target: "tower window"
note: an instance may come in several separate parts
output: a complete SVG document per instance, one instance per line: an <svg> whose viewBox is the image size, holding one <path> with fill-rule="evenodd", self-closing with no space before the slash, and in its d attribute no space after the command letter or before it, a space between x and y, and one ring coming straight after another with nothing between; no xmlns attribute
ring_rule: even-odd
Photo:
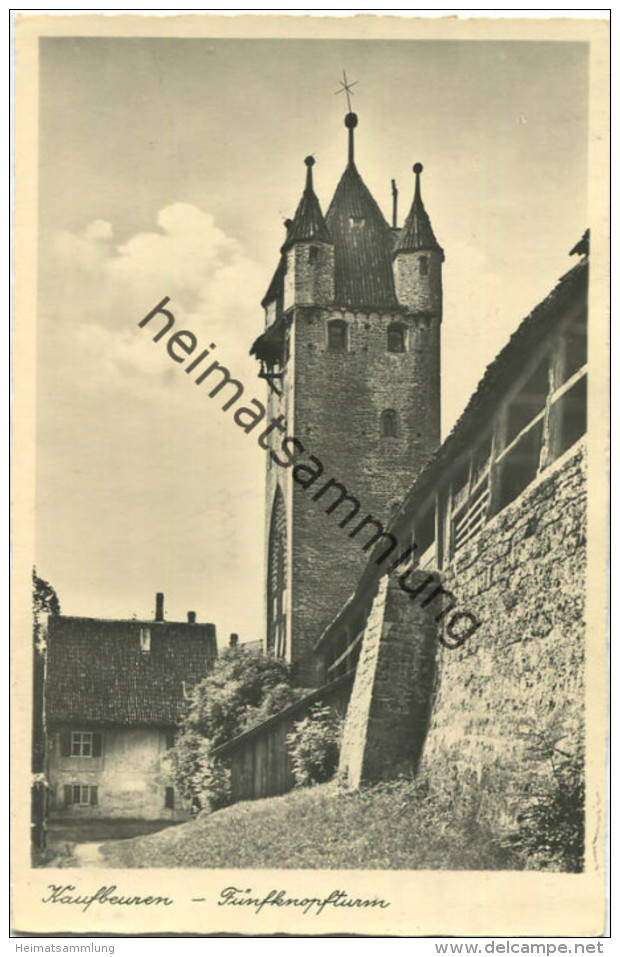
<svg viewBox="0 0 620 957"><path fill-rule="evenodd" d="M419 260L419 269L420 275L428 275L428 256L421 256Z"/></svg>
<svg viewBox="0 0 620 957"><path fill-rule="evenodd" d="M347 323L343 320L333 320L328 323L328 350L335 352L344 352L347 348Z"/></svg>
<svg viewBox="0 0 620 957"><path fill-rule="evenodd" d="M405 327L397 323L392 323L387 330L387 346L388 352L395 353L402 353L406 351Z"/></svg>
<svg viewBox="0 0 620 957"><path fill-rule="evenodd" d="M318 255L319 251L316 246L310 246L309 248L308 259L309 263L316 263L318 260Z"/></svg>
<svg viewBox="0 0 620 957"><path fill-rule="evenodd" d="M397 437L397 412L391 408L383 411L381 415L380 427L381 437Z"/></svg>

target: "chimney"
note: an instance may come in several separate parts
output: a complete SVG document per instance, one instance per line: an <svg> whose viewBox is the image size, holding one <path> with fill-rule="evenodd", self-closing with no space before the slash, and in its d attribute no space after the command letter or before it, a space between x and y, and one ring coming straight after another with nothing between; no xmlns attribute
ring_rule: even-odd
<svg viewBox="0 0 620 957"><path fill-rule="evenodd" d="M194 611L188 611L187 615L187 619L188 623L193 624L197 623L196 622L196 612Z"/></svg>
<svg viewBox="0 0 620 957"><path fill-rule="evenodd" d="M392 196L393 200L392 219L392 226L395 230L397 227L397 212L398 194L398 190L396 185L396 181L393 179L391 180Z"/></svg>
<svg viewBox="0 0 620 957"><path fill-rule="evenodd" d="M155 622L164 622L164 593L158 592L156 595L156 603Z"/></svg>
<svg viewBox="0 0 620 957"><path fill-rule="evenodd" d="M229 642L229 646L231 650L236 649L238 645L238 634L234 633L230 634Z"/></svg>

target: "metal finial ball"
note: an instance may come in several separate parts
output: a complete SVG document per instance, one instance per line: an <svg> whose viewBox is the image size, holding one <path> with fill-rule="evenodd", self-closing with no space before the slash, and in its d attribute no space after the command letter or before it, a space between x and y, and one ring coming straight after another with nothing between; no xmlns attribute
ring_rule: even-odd
<svg viewBox="0 0 620 957"><path fill-rule="evenodd" d="M423 165L418 162L414 164L413 169L414 173L418 174L422 173L423 169Z"/></svg>
<svg viewBox="0 0 620 957"><path fill-rule="evenodd" d="M304 161L305 165L308 167L312 167L315 163L315 159L311 156L307 156Z"/></svg>
<svg viewBox="0 0 620 957"><path fill-rule="evenodd" d="M345 119L345 126L349 129L353 129L357 126L358 122L358 118L356 114L352 112L346 114Z"/></svg>

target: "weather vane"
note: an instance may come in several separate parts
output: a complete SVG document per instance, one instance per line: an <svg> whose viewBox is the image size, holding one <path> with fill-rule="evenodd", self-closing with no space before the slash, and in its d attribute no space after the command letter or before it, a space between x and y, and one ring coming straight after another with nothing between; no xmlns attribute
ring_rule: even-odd
<svg viewBox="0 0 620 957"><path fill-rule="evenodd" d="M339 81L342 88L335 92L335 95L337 95L344 92L346 95L348 107L348 112L351 113L351 101L350 97L354 95L352 91L352 87L360 81L353 81L352 83L348 83L345 71L343 69L343 80Z"/></svg>

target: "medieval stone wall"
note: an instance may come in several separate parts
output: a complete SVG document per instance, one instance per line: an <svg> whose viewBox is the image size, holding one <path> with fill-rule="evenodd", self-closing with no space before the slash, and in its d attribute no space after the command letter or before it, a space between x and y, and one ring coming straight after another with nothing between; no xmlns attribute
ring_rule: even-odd
<svg viewBox="0 0 620 957"><path fill-rule="evenodd" d="M423 766L431 776L452 768L455 774L473 772L519 783L513 799L518 802L518 790L523 788L534 740L532 732L544 732L553 720L564 715L568 729L578 721L584 709L584 607L586 552L586 499L584 447L574 447L530 485L519 498L495 517L475 540L442 575L443 585L455 593L460 607L476 614L482 624L461 648L452 650L438 645L437 676L433 711L423 757Z"/></svg>
<svg viewBox="0 0 620 957"><path fill-rule="evenodd" d="M583 445L577 445L533 482L518 499L496 516L446 570L435 574L459 602L455 610L475 615L480 623L461 647L447 647L454 638L442 633L435 601L424 608L425 597L431 592L426 569L410 572L406 583L413 594L421 586L416 598L402 589L396 576L381 580L366 626L344 730L339 770L351 786L421 769L440 789L475 779L490 782L499 790L506 815L513 820L521 799L531 783L536 735L551 732L554 724L563 732L579 731L584 707L584 585L586 554L586 496Z"/></svg>

